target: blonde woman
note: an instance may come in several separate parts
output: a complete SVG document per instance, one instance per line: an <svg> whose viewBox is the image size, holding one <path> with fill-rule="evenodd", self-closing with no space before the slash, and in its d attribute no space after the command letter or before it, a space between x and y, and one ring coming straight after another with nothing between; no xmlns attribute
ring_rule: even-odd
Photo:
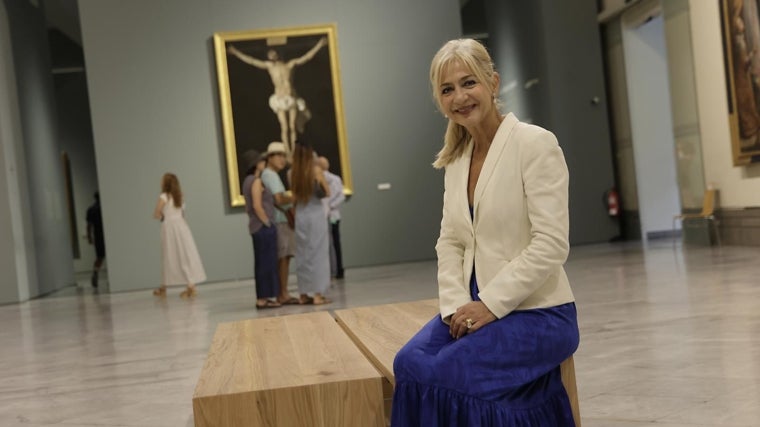
<svg viewBox="0 0 760 427"><path fill-rule="evenodd" d="M186 289L179 295L184 298L191 298L196 296L196 284L206 281L206 275L191 232L184 218L184 199L178 179L173 173L165 173L161 181L161 192L152 217L161 221L162 265L162 285L153 291L154 295L162 297L166 295L166 286L177 285L186 285Z"/></svg>
<svg viewBox="0 0 760 427"><path fill-rule="evenodd" d="M443 147L433 166L445 169L445 187L440 235L436 246L440 313L401 349L394 360L395 386L391 424L395 427L424 426L540 426L569 427L574 425L569 399L561 381L560 364L577 349L579 337L574 300L563 266L568 254L568 172L562 151L554 135L545 129L519 121L513 114L501 114L498 103L499 77L485 48L474 39L448 41L436 54L431 64L430 81L438 108L449 120Z"/></svg>

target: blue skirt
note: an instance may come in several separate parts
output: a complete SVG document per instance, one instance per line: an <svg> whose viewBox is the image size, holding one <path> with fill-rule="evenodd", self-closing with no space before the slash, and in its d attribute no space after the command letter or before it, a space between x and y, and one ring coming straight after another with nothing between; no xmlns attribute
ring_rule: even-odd
<svg viewBox="0 0 760 427"><path fill-rule="evenodd" d="M562 382L559 365L576 351L579 341L575 303L569 303L551 308L516 311L456 341L449 334L449 327L437 315L399 351L393 363L396 383L393 400L391 423L393 427L430 426L527 426L575 427L570 403ZM471 287L473 296L477 299L477 285L473 276Z"/></svg>

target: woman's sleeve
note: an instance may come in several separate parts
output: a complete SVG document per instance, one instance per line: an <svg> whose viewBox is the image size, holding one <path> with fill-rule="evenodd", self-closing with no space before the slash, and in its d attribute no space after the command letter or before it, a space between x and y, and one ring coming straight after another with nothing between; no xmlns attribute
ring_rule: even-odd
<svg viewBox="0 0 760 427"><path fill-rule="evenodd" d="M452 206L448 186L446 182L443 199L443 208L440 232L436 247L438 262L438 274L439 302L442 319L448 323L448 318L461 306L472 301L467 286L463 281L464 244L457 236L453 219ZM445 181L448 182L448 169L447 169Z"/></svg>
<svg viewBox="0 0 760 427"><path fill-rule="evenodd" d="M565 263L569 250L569 236L568 192L569 178L568 171L562 151L552 133L542 130L536 137L522 143L520 152L522 176L531 236L530 243L520 254L503 267L478 295L488 308L499 318L506 316L543 285L548 277Z"/></svg>

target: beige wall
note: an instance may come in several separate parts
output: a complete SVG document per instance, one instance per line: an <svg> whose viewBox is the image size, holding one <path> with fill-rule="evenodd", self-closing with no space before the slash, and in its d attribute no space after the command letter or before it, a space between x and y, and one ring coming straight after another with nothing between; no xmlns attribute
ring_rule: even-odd
<svg viewBox="0 0 760 427"><path fill-rule="evenodd" d="M695 69L695 79L704 164L705 181L720 190L720 206L726 208L738 208L752 206L760 206L760 164L755 164L748 167L736 167L732 164L723 54L719 5L718 1L690 0L691 29Z"/></svg>

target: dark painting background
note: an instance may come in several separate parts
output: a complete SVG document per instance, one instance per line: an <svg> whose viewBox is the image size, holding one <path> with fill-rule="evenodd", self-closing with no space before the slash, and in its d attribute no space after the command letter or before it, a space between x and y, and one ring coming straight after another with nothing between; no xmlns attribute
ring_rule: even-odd
<svg viewBox="0 0 760 427"><path fill-rule="evenodd" d="M263 153L271 141L281 141L280 126L276 115L269 106L269 98L275 91L268 72L245 63L233 55L227 53L227 63L237 160L241 160L244 152L252 148ZM312 115L305 128L304 134L298 136L298 142L310 143L319 154L329 159L331 172L343 176L341 168L337 126L335 101L333 97L333 84L330 63L330 42L319 50L313 58L304 64L294 68L291 75L296 95L304 99ZM273 48L284 62L305 55L322 37L327 37L327 33L306 36L288 37L285 45L268 46L265 38L230 42L225 43L225 52L228 45L233 45L242 52L261 60L267 60L267 52ZM243 181L245 165L238 163L238 172L239 182Z"/></svg>

